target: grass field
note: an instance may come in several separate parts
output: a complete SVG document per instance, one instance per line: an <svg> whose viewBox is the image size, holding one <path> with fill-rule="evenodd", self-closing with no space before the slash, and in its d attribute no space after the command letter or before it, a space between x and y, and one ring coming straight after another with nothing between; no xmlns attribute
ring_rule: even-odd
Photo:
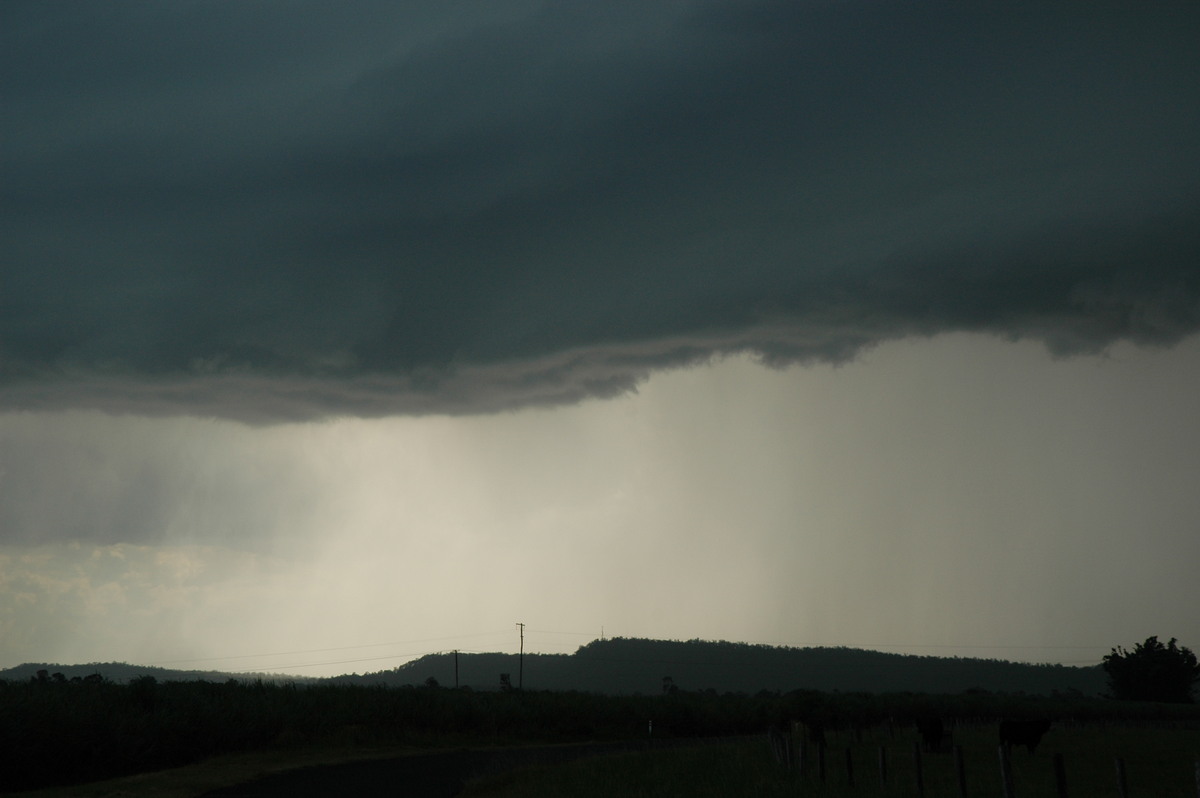
<svg viewBox="0 0 1200 798"><path fill-rule="evenodd" d="M211 790L246 782L260 776L309 766L398 756L422 751L400 746L358 747L324 746L269 750L216 756L191 765L84 784L5 794L7 798L193 798Z"/></svg>
<svg viewBox="0 0 1200 798"><path fill-rule="evenodd" d="M596 758L560 766L509 773L472 783L464 794L467 798L540 798L544 796L639 796L643 798L743 796L917 796L913 742L916 734L907 730L890 734L883 728L855 737L849 734L828 736L825 782L817 778L815 756L805 763L804 773L788 772L777 763L766 739L723 746L656 750ZM1015 793L1020 798L1057 797L1053 754L1063 755L1070 796L1117 796L1114 757L1125 760L1129 795L1150 798L1198 798L1194 761L1200 758L1200 731L1143 727L1052 728L1034 756L1021 748L1012 752L1011 761ZM954 743L961 746L970 798L1003 798L995 725L955 729ZM953 754L921 753L925 798L957 798L960 794ZM886 751L886 781L880 781L879 747ZM854 787L848 783L845 751L849 750L854 772Z"/></svg>
<svg viewBox="0 0 1200 798"><path fill-rule="evenodd" d="M609 696L580 692L470 690L191 682L160 683L145 678L123 685L110 683L0 682L0 793L53 798L185 798L266 774L311 765L423 753L608 742L646 742L651 719L657 740L678 742L724 735L751 735L749 744L656 747L647 752L524 771L471 785L475 795L774 795L902 795L914 793L914 718L940 717L953 728L954 743L961 745L971 797L1000 796L997 723L988 718L1068 718L1052 727L1035 757L1020 749L1011 758L1018 797L1054 795L1052 755L1063 755L1072 797L1116 795L1113 757L1124 757L1131 796L1197 798L1193 762L1200 757L1200 710L1196 706L1107 701L1075 695L1019 696L969 691L961 695L788 693L722 694L710 691L644 696ZM817 778L813 748L800 771L783 769L774 760L764 731L796 717L833 729L854 724L870 729L859 734L827 732L826 779ZM953 755L945 752L923 755L925 796L958 796ZM852 794L847 783L847 752L854 767L856 785ZM886 752L887 779L880 783L880 747ZM424 765L405 760L402 769L422 775ZM78 784L21 793L56 784Z"/></svg>
<svg viewBox="0 0 1200 798"><path fill-rule="evenodd" d="M818 780L815 753L810 746L802 772L785 770L777 762L765 737L732 743L664 748L596 757L567 764L518 770L471 783L463 798L540 798L552 796L630 796L634 798L762 796L915 796L914 731L877 728L857 736L848 733L828 735L825 782ZM1056 798L1052 758L1056 752L1064 756L1071 797L1117 796L1114 757L1125 759L1130 798L1198 798L1194 764L1200 757L1200 730L1111 725L1052 728L1034 756L1018 748L1010 758L1018 798ZM329 747L293 749L215 757L194 765L90 784L14 794L13 798L190 798L218 787L239 783L263 774L301 766L394 756L417 750L397 747ZM962 747L970 798L1002 798L994 724L954 729L954 742ZM953 754L921 753L925 798L959 798ZM879 747L886 751L886 782L880 783ZM855 786L848 785L845 751L850 750Z"/></svg>

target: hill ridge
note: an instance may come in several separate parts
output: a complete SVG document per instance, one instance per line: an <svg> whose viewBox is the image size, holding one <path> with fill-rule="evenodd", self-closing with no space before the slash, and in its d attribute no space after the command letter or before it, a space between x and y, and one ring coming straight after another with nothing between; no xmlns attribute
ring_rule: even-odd
<svg viewBox="0 0 1200 798"><path fill-rule="evenodd" d="M1097 695L1106 687L1100 665L1079 667L1051 664L1030 664L991 659L902 654L847 647L796 647L700 640L678 641L620 637L592 641L571 654L524 654L524 688L529 689L575 690L616 694L653 693L671 689L743 692L810 690L877 693L888 692L955 693L971 690L1036 694L1069 693ZM351 677L335 677L335 681L352 679L375 684L422 684L431 678L445 687L455 685L455 656L453 651L426 655L393 669ZM458 684L480 689L499 689L501 673L508 673L512 686L518 686L520 663L518 654L459 653L458 658Z"/></svg>
<svg viewBox="0 0 1200 798"><path fill-rule="evenodd" d="M317 684L423 685L432 680L443 686L461 686L487 690L502 689L501 674L507 674L512 687L542 690L569 690L607 694L653 694L673 690L745 693L805 691L878 693L960 693L969 691L1047 695L1055 693L1100 694L1106 687L1101 667L1019 663L994 659L903 654L850 647L799 647L693 639L687 641L616 637L591 641L570 654L525 653L523 666L518 653L430 653L389 670L321 678L272 673L183 670L115 663L62 664L28 663L0 671L2 680L29 680L41 669L71 679L97 673L109 681L124 682L148 675L160 681L242 681L255 680Z"/></svg>

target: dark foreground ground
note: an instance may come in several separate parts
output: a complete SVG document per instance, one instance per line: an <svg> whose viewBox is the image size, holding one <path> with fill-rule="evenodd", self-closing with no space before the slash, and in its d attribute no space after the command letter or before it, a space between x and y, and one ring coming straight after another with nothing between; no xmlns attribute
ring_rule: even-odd
<svg viewBox="0 0 1200 798"><path fill-rule="evenodd" d="M331 795L352 795L358 798L412 796L439 798L457 795L470 779L524 767L565 762L583 757L644 748L646 744L627 742L492 750L460 750L312 767L261 777L250 782L207 792L201 798L326 798Z"/></svg>

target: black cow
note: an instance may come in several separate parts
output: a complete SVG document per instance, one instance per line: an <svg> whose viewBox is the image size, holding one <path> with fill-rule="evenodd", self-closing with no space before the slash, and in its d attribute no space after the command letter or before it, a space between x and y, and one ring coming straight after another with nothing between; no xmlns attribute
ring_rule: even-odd
<svg viewBox="0 0 1200 798"><path fill-rule="evenodd" d="M826 725L825 721L818 719L813 719L805 722L804 724L807 728L809 740L814 744L820 746L826 745L826 740L825 733Z"/></svg>
<svg viewBox="0 0 1200 798"><path fill-rule="evenodd" d="M1000 742L1007 749L1014 745L1024 745L1030 753L1034 753L1043 736L1050 727L1050 720L1005 720L1000 722L999 730Z"/></svg>
<svg viewBox="0 0 1200 798"><path fill-rule="evenodd" d="M944 726L940 717L923 717L916 720L916 728L921 737L924 744L924 749L929 752L941 751L944 734Z"/></svg>

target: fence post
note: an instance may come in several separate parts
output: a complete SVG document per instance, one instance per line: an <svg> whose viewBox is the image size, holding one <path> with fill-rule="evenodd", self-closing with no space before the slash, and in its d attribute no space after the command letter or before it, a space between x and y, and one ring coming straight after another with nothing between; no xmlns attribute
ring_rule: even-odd
<svg viewBox="0 0 1200 798"><path fill-rule="evenodd" d="M913 757L915 776L915 783L917 794L919 795L923 794L924 790L920 742L914 742L913 747Z"/></svg>
<svg viewBox="0 0 1200 798"><path fill-rule="evenodd" d="M777 761L785 770L790 772L793 768L793 762L790 736L785 734L775 727L771 727L768 732L768 739Z"/></svg>
<svg viewBox="0 0 1200 798"><path fill-rule="evenodd" d="M955 745L953 750L959 793L960 798L967 798L968 794L963 753L961 745Z"/></svg>
<svg viewBox="0 0 1200 798"><path fill-rule="evenodd" d="M1197 793L1197 798L1200 798L1200 759L1194 760L1194 770Z"/></svg>
<svg viewBox="0 0 1200 798"><path fill-rule="evenodd" d="M886 787L887 779L887 763L886 748L881 745L878 749L878 760L880 784L881 788ZM1200 762L1197 767L1200 768Z"/></svg>
<svg viewBox="0 0 1200 798"><path fill-rule="evenodd" d="M805 765L806 743L802 736L801 738L797 740L797 775L802 778L806 775L805 770Z"/></svg>
<svg viewBox="0 0 1200 798"><path fill-rule="evenodd" d="M826 778L825 759L825 745L822 741L817 744L818 760L818 777L821 782L824 783Z"/></svg>
<svg viewBox="0 0 1200 798"><path fill-rule="evenodd" d="M854 772L852 756L852 749L848 746L845 751L845 758L847 778L847 785L852 788L854 785Z"/></svg>
<svg viewBox="0 0 1200 798"><path fill-rule="evenodd" d="M1119 757L1115 757L1115 765L1118 795L1122 798L1128 798L1128 792L1125 763L1123 759Z"/></svg>
<svg viewBox="0 0 1200 798"><path fill-rule="evenodd" d="M1061 753L1056 753L1053 758L1053 764L1057 794L1057 798L1069 798L1068 793L1067 783L1064 758Z"/></svg>
<svg viewBox="0 0 1200 798"><path fill-rule="evenodd" d="M1004 798L1015 798L1015 793L1012 776L1010 763L1005 745L1001 744L998 749L1002 786Z"/></svg>

